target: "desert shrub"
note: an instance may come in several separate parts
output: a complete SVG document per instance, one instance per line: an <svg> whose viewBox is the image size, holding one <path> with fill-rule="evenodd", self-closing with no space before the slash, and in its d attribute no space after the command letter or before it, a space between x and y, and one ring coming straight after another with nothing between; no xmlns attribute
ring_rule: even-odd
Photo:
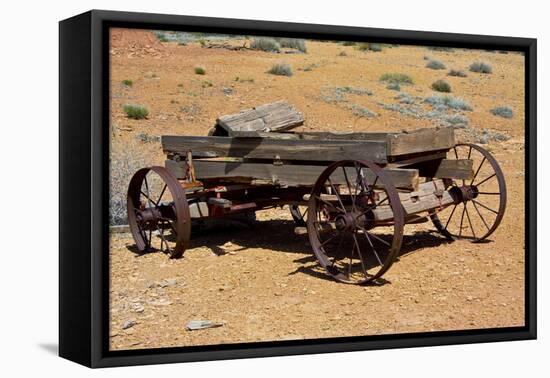
<svg viewBox="0 0 550 378"><path fill-rule="evenodd" d="M453 48L440 46L430 46L426 48L429 50L436 51L449 52L453 52L454 50Z"/></svg>
<svg viewBox="0 0 550 378"><path fill-rule="evenodd" d="M462 99L449 96L439 96L435 95L425 99L424 102L429 104L433 106L433 107L437 109L444 110L450 108L450 109L471 111L472 107L468 103Z"/></svg>
<svg viewBox="0 0 550 378"><path fill-rule="evenodd" d="M454 114L452 115L444 116L443 119L444 124L447 126L455 128L466 128L468 125L468 119L466 116L459 114Z"/></svg>
<svg viewBox="0 0 550 378"><path fill-rule="evenodd" d="M380 81L385 82L391 83L406 84L413 84L413 81L411 77L405 74L399 73L384 73L379 79Z"/></svg>
<svg viewBox="0 0 550 378"><path fill-rule="evenodd" d="M160 32L155 33L155 34L160 42L168 42L170 41L165 34L161 32Z"/></svg>
<svg viewBox="0 0 550 378"><path fill-rule="evenodd" d="M431 69L438 70L444 69L446 68L444 64L441 62L437 60L429 60L427 64L426 63L426 67Z"/></svg>
<svg viewBox="0 0 550 378"><path fill-rule="evenodd" d="M206 74L206 70L202 67L198 66L193 68L195 69L194 70L195 74L201 75L205 75Z"/></svg>
<svg viewBox="0 0 550 378"><path fill-rule="evenodd" d="M461 77L467 77L467 74L461 70L458 70L452 69L448 72L448 76Z"/></svg>
<svg viewBox="0 0 550 378"><path fill-rule="evenodd" d="M287 48L295 49L300 51L304 53L308 52L307 51L305 40L301 39L287 38L281 38L277 40L280 46L280 47Z"/></svg>
<svg viewBox="0 0 550 378"><path fill-rule="evenodd" d="M451 88L450 84L445 81L440 79L440 80L435 81L431 86L432 89L439 92L444 92L448 93L451 92Z"/></svg>
<svg viewBox="0 0 550 378"><path fill-rule="evenodd" d="M148 118L146 117L150 114L147 108L141 105L126 104L128 105L124 105L123 110L126 114L128 118L136 119L136 120Z"/></svg>
<svg viewBox="0 0 550 378"><path fill-rule="evenodd" d="M161 139L160 136L156 135L150 135L146 133L141 133L136 136L136 138L137 140L144 143L149 143L160 142Z"/></svg>
<svg viewBox="0 0 550 378"><path fill-rule="evenodd" d="M499 116L504 118L508 118L508 119L513 117L513 111L510 107L506 106L500 106L490 110L490 112L494 115Z"/></svg>
<svg viewBox="0 0 550 378"><path fill-rule="evenodd" d="M128 79L122 80L122 84L128 87L132 87L133 85L133 81Z"/></svg>
<svg viewBox="0 0 550 378"><path fill-rule="evenodd" d="M250 48L252 49L264 51L269 52L279 52L281 47L280 45L275 39L271 38L260 37L253 39L250 43Z"/></svg>
<svg viewBox="0 0 550 378"><path fill-rule="evenodd" d="M313 70L315 68L319 67L319 64L313 63L311 64L309 64L303 68L301 70L308 72ZM298 69L300 70L300 68Z"/></svg>
<svg viewBox="0 0 550 378"><path fill-rule="evenodd" d="M358 43L355 48L360 51L371 51L378 52L382 51L382 47L380 44L374 43Z"/></svg>
<svg viewBox="0 0 550 378"><path fill-rule="evenodd" d="M354 104L350 106L350 110L352 111L352 114L360 118L372 118L377 116L377 114L362 106Z"/></svg>
<svg viewBox="0 0 550 378"><path fill-rule="evenodd" d="M213 84L210 80L207 80L203 81L201 85L203 87L201 88L206 88L214 86L213 85Z"/></svg>
<svg viewBox="0 0 550 378"><path fill-rule="evenodd" d="M489 64L482 62L474 62L469 66L469 70L473 72L488 74L492 74L492 68Z"/></svg>
<svg viewBox="0 0 550 378"><path fill-rule="evenodd" d="M395 82L391 82L385 87L390 90L400 91L401 88L399 83Z"/></svg>
<svg viewBox="0 0 550 378"><path fill-rule="evenodd" d="M345 46L354 46L358 43L357 42L351 41L346 41L342 42L342 45Z"/></svg>
<svg viewBox="0 0 550 378"><path fill-rule="evenodd" d="M293 74L291 66L288 64L286 64L276 63L266 72L274 75L285 76L292 76Z"/></svg>
<svg viewBox="0 0 550 378"><path fill-rule="evenodd" d="M339 56L347 56L347 53L345 51L341 51L339 54Z"/></svg>

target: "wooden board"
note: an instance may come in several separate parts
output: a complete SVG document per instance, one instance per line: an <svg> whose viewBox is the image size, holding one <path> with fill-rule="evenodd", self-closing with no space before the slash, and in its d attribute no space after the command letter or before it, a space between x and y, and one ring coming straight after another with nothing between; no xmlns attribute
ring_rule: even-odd
<svg viewBox="0 0 550 378"><path fill-rule="evenodd" d="M193 160L197 180L217 179L243 181L247 181L262 183L270 183L285 186L312 186L326 167L310 165L279 165L256 163L227 162L207 159L203 160ZM418 171L413 169L384 169L391 181L396 187L409 190L417 190L419 183ZM185 178L186 163L166 160L165 167L178 178ZM341 169L331 176L334 184L346 184L345 177ZM370 170L364 169L367 181L374 181L374 176ZM350 167L345 169L349 178L355 177L354 167Z"/></svg>
<svg viewBox="0 0 550 378"><path fill-rule="evenodd" d="M473 160L469 159L442 159L433 177L437 178L441 178L458 179L468 180L472 178L474 174L473 167Z"/></svg>
<svg viewBox="0 0 550 378"><path fill-rule="evenodd" d="M387 151L388 156L410 155L410 154L426 152L430 151L447 150L455 146L454 132L452 128L431 128L427 129L421 129L410 132L406 132L395 134L388 134L387 144L388 142Z"/></svg>
<svg viewBox="0 0 550 378"><path fill-rule="evenodd" d="M236 114L220 116L215 122L228 132L229 136L233 136L233 132L247 132L256 131L267 132L271 131L274 132L288 130L304 124L304 120L303 115L285 101L278 101L273 103L263 105L250 109L246 109Z"/></svg>
<svg viewBox="0 0 550 378"><path fill-rule="evenodd" d="M200 158L227 157L256 159L287 160L330 162L348 159L355 160L367 160L382 164L387 163L386 152L386 143L382 141L355 141L304 140L300 141L259 138L237 138L212 136L208 137L186 136L162 136L162 145L165 153L175 153L185 156L188 151L192 151L193 157Z"/></svg>

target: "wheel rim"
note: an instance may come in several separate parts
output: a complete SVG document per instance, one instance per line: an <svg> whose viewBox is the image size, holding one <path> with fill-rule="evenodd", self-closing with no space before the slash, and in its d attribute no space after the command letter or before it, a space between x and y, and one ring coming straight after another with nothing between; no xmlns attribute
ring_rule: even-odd
<svg viewBox="0 0 550 378"><path fill-rule="evenodd" d="M450 240L465 239L475 242L483 241L497 229L505 213L507 194L504 176L500 167L492 155L486 150L474 144L458 144L447 153L447 159L469 159L473 160L474 177L469 180L453 180L451 187L446 190L458 190L462 187L470 187L474 194L472 198L463 201L450 206L440 211L432 212L430 216L437 230Z"/></svg>
<svg viewBox="0 0 550 378"><path fill-rule="evenodd" d="M313 187L308 206L307 226L310 243L320 265L334 278L343 283L362 284L378 279L391 267L401 247L404 223L404 215L397 191L380 167L371 162L347 160L332 164L323 172ZM373 210L390 207L395 218L379 228L374 218Z"/></svg>
<svg viewBox="0 0 550 378"><path fill-rule="evenodd" d="M135 173L130 182L127 200L128 222L137 248L140 252L159 251L167 253L173 258L180 257L188 247L191 227L190 217L185 192L175 177L164 168L155 166L141 169Z"/></svg>

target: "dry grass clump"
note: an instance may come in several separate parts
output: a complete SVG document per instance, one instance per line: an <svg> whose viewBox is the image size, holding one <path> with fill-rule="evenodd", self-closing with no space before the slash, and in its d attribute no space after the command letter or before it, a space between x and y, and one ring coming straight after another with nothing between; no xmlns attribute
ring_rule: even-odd
<svg viewBox="0 0 550 378"><path fill-rule="evenodd" d="M492 68L489 64L482 62L474 62L469 66L469 70L473 72L488 74L492 74Z"/></svg>
<svg viewBox="0 0 550 378"><path fill-rule="evenodd" d="M494 115L509 119L513 117L513 111L510 107L506 106L500 106L490 110L490 112Z"/></svg>
<svg viewBox="0 0 550 378"><path fill-rule="evenodd" d="M401 73L386 73L382 75L381 75L379 79L380 81L384 82L402 84L413 84L413 81L411 77L405 74Z"/></svg>
<svg viewBox="0 0 550 378"><path fill-rule="evenodd" d="M448 76L461 77L467 77L467 74L461 70L452 69L448 72Z"/></svg>
<svg viewBox="0 0 550 378"><path fill-rule="evenodd" d="M307 49L306 45L305 40L301 39L287 38L279 38L277 40L281 48L288 48L295 49L304 53L307 53Z"/></svg>
<svg viewBox="0 0 550 378"><path fill-rule="evenodd" d="M426 65L426 67L431 69L438 70L445 69L446 67L441 61L435 60L430 60Z"/></svg>
<svg viewBox="0 0 550 378"><path fill-rule="evenodd" d="M360 51L369 51L378 52L382 51L382 47L381 44L375 43L358 43L355 48Z"/></svg>
<svg viewBox="0 0 550 378"><path fill-rule="evenodd" d="M275 75L283 76L287 76L289 77L293 75L292 69L290 65L289 64L277 63L272 66L267 72L268 73Z"/></svg>
<svg viewBox="0 0 550 378"><path fill-rule="evenodd" d="M251 41L250 46L251 49L259 50L269 52L279 52L281 46L278 41L272 38L260 37L259 38L255 38Z"/></svg>
<svg viewBox="0 0 550 378"><path fill-rule="evenodd" d="M451 92L451 88L450 84L445 81L440 79L440 80L435 81L431 86L432 89L439 92L443 92L447 93Z"/></svg>
<svg viewBox="0 0 550 378"><path fill-rule="evenodd" d="M443 110L450 109L470 111L474 109L465 100L447 95L445 96L440 96L434 95L436 96L431 96L425 99L424 102L429 104L433 106L437 110Z"/></svg>

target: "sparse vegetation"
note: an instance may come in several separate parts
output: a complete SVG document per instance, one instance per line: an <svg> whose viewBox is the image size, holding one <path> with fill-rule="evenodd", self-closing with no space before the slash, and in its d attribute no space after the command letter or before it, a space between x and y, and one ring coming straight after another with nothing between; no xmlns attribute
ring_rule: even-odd
<svg viewBox="0 0 550 378"><path fill-rule="evenodd" d="M492 74L492 68L489 64L482 62L474 62L469 66L469 70L473 72L488 74Z"/></svg>
<svg viewBox="0 0 550 378"><path fill-rule="evenodd" d="M254 79L252 78L241 78L238 76L236 76L234 80L237 82L246 83L254 83Z"/></svg>
<svg viewBox="0 0 550 378"><path fill-rule="evenodd" d="M386 87L387 89L396 91L400 91L401 88L399 83L395 82L390 82Z"/></svg>
<svg viewBox="0 0 550 378"><path fill-rule="evenodd" d="M138 140L144 143L149 143L160 142L160 136L156 135L150 135L146 133L141 133L136 136L137 141Z"/></svg>
<svg viewBox="0 0 550 378"><path fill-rule="evenodd" d="M266 72L275 75L283 76L287 76L289 77L293 75L292 69L290 65L288 64L276 63Z"/></svg>
<svg viewBox="0 0 550 378"><path fill-rule="evenodd" d="M450 109L470 111L474 109L466 102L462 99L446 95L447 96L439 96L435 95L425 99L424 102L429 104L433 106L437 110L443 110Z"/></svg>
<svg viewBox="0 0 550 378"><path fill-rule="evenodd" d="M126 80L122 80L122 82L121 82L124 86L131 87L133 86L133 81L128 79L124 79Z"/></svg>
<svg viewBox="0 0 550 378"><path fill-rule="evenodd" d="M341 57L346 56L347 56L347 53L345 51L341 51L339 54L339 56L343 56Z"/></svg>
<svg viewBox="0 0 550 378"><path fill-rule="evenodd" d="M352 104L349 108L352 112L352 114L360 118L372 118L377 116L377 114L362 106L356 104Z"/></svg>
<svg viewBox="0 0 550 378"><path fill-rule="evenodd" d="M311 71L315 68L319 67L319 64L313 63L311 64L310 64L301 69L302 70L307 72Z"/></svg>
<svg viewBox="0 0 550 378"><path fill-rule="evenodd" d="M202 67L198 66L193 68L195 69L194 70L195 74L201 75L205 75L206 74L206 70Z"/></svg>
<svg viewBox="0 0 550 378"><path fill-rule="evenodd" d="M207 80L203 81L201 85L202 85L202 88L206 88L214 86L213 85L213 84L210 80Z"/></svg>
<svg viewBox="0 0 550 378"><path fill-rule="evenodd" d="M382 51L382 47L380 44L376 43L360 43L356 45L355 48L360 51L369 51L378 52Z"/></svg>
<svg viewBox="0 0 550 378"><path fill-rule="evenodd" d="M445 81L440 79L440 80L435 81L431 86L432 89L439 92L443 92L447 93L451 92L451 88L450 84Z"/></svg>
<svg viewBox="0 0 550 378"><path fill-rule="evenodd" d="M450 127L457 128L466 128L468 125L468 119L466 116L459 114L454 114L452 115L444 116L443 119L443 124Z"/></svg>
<svg viewBox="0 0 550 378"><path fill-rule="evenodd" d="M454 50L454 49L450 47L436 46L430 46L426 48L433 51L451 52L455 51Z"/></svg>
<svg viewBox="0 0 550 378"><path fill-rule="evenodd" d="M413 81L411 77L405 74L401 73L386 73L381 76L379 80L383 82L402 84L413 84Z"/></svg>
<svg viewBox="0 0 550 378"><path fill-rule="evenodd" d="M354 46L358 43L357 42L351 41L346 41L342 42L342 45L345 46Z"/></svg>
<svg viewBox="0 0 550 378"><path fill-rule="evenodd" d="M128 105L124 105L123 110L126 114L128 118L136 119L136 120L148 118L146 117L150 114L147 108L141 105L126 104Z"/></svg>
<svg viewBox="0 0 550 378"><path fill-rule="evenodd" d="M452 69L448 72L448 76L461 77L467 77L467 74L461 70Z"/></svg>
<svg viewBox="0 0 550 378"><path fill-rule="evenodd" d="M365 95L369 96L373 95L373 92L364 88L345 86L343 87L337 87L331 88L325 91L325 93L321 97L325 102L329 103L333 103L346 102L348 94L359 95Z"/></svg>
<svg viewBox="0 0 550 378"><path fill-rule="evenodd" d="M281 48L288 48L295 49L304 53L307 53L307 49L306 45L305 40L301 39L287 38L280 38L277 40Z"/></svg>
<svg viewBox="0 0 550 378"><path fill-rule="evenodd" d="M445 69L446 67L441 61L435 60L429 60L427 64L426 63L426 67L431 69L438 70Z"/></svg>
<svg viewBox="0 0 550 378"><path fill-rule="evenodd" d="M510 107L506 106L501 106L493 108L489 111L494 115L509 119L513 117L513 111Z"/></svg>
<svg viewBox="0 0 550 378"><path fill-rule="evenodd" d="M258 38L254 38L250 43L250 48L252 49L264 51L269 52L279 52L280 50L280 45L275 39L271 38L260 37Z"/></svg>

